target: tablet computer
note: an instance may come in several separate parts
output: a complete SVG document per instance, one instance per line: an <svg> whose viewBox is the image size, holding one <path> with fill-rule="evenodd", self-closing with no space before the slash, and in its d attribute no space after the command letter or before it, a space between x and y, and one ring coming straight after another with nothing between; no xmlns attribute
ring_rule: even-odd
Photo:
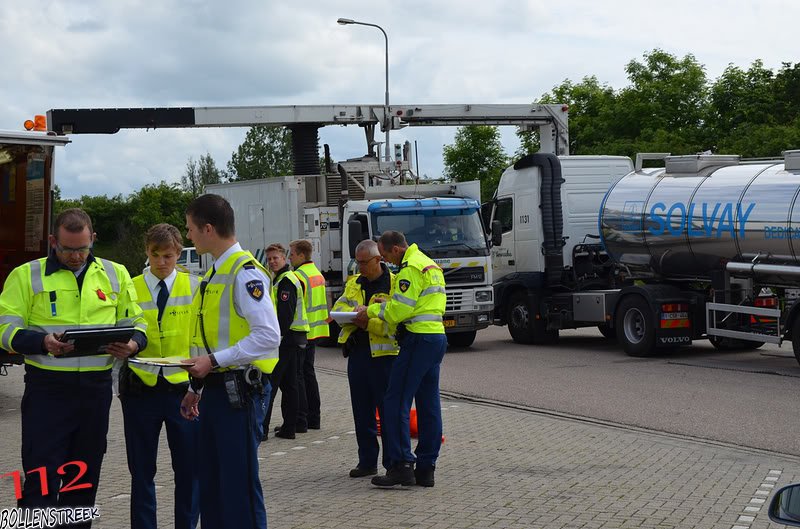
<svg viewBox="0 0 800 529"><path fill-rule="evenodd" d="M131 338L135 329L134 327L106 327L102 328L84 328L70 329L66 330L61 338L62 342L72 344L76 347L72 352L59 355L64 358L102 354L105 354L108 344L116 342L127 343Z"/></svg>

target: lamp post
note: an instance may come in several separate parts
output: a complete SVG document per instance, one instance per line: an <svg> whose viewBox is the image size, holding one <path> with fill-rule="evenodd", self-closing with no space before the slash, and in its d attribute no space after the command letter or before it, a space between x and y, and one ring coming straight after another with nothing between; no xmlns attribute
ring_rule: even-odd
<svg viewBox="0 0 800 529"><path fill-rule="evenodd" d="M388 36L382 27L375 24L344 18L338 18L337 23L341 25L360 25L374 27L378 29L382 32L385 39L385 124L385 161L391 162L390 147L390 139L391 117L389 114L389 66L388 43Z"/></svg>

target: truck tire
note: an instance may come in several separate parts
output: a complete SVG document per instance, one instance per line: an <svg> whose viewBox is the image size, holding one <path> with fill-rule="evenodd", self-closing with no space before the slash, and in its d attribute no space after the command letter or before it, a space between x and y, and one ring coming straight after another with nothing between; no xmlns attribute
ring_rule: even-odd
<svg viewBox="0 0 800 529"><path fill-rule="evenodd" d="M477 331L467 331L463 332L451 333L446 334L447 340L449 346L458 347L468 347L472 345L476 337Z"/></svg>
<svg viewBox="0 0 800 529"><path fill-rule="evenodd" d="M616 329L613 325L609 324L602 324L598 325L598 329L602 335L606 338L611 340L616 339L617 335L616 333Z"/></svg>
<svg viewBox="0 0 800 529"><path fill-rule="evenodd" d="M523 294L517 294L511 300L508 310L507 318L509 330L512 338L516 343L529 344L541 344L552 343L558 339L558 330L546 330L546 323L541 319L535 319L534 311L531 309L527 295Z"/></svg>
<svg viewBox="0 0 800 529"><path fill-rule="evenodd" d="M616 332L618 340L626 354L635 357L647 357L655 354L655 339L654 316L652 308L641 296L627 296L621 301L617 310Z"/></svg>
<svg viewBox="0 0 800 529"><path fill-rule="evenodd" d="M800 363L800 317L796 317L794 322L792 326L791 336L792 342L792 346L794 354L799 365Z"/></svg>

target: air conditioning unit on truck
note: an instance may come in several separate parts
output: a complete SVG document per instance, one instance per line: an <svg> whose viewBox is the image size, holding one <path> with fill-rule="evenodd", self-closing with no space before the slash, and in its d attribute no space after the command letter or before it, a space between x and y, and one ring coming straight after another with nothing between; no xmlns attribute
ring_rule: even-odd
<svg viewBox="0 0 800 529"><path fill-rule="evenodd" d="M783 160L747 162L736 156L707 155L665 156L665 168L625 170L630 161L623 158L534 156L523 158L502 175L491 213L492 223L504 233L492 250L495 275L495 322L508 325L514 340L536 344L557 338L559 329L598 326L606 337L615 335L628 355L645 356L708 338L717 349L753 348L790 339L800 362L800 306L795 301L800 275L800 151L787 151Z"/></svg>
<svg viewBox="0 0 800 529"><path fill-rule="evenodd" d="M51 230L52 193L54 158L55 147L65 145L71 141L65 137L39 132L20 132L0 131L0 292L8 275L14 268L31 260L47 255L49 246L48 237ZM0 345L0 373L8 363L22 364L21 356L3 351Z"/></svg>
<svg viewBox="0 0 800 529"><path fill-rule="evenodd" d="M450 344L468 346L475 340L476 331L491 324L492 300L492 283L488 243L480 218L480 182L445 184L394 185L388 176L366 170L379 165L375 158L367 158L340 163L342 175L289 176L206 186L206 192L220 194L232 204L236 217L237 237L244 247L261 258L265 247L274 241L286 244L294 239L304 238L312 241L313 259L325 277L330 307L341 294L346 280L358 271L355 260L355 247L360 241L390 229L404 231L410 243L416 243L443 268L447 284L447 308L444 320ZM403 161L399 170L408 171L408 161ZM349 189L344 199L339 189ZM341 218L347 219L343 231Z"/></svg>

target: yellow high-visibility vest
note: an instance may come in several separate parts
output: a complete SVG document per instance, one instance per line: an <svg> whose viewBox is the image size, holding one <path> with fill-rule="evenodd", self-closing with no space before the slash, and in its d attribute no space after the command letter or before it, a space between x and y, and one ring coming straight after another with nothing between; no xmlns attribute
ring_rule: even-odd
<svg viewBox="0 0 800 529"><path fill-rule="evenodd" d="M159 327L158 316L158 307L147 284L143 275L136 276L133 281L137 294L139 305L142 309L147 325L148 347L136 358L160 358L172 356L190 357L191 327L193 320L192 308L193 298L198 289L201 278L184 272L177 272ZM148 386L155 386L160 367L129 363L129 368ZM183 368L163 368L162 374L166 380L173 384L188 382L188 373Z"/></svg>
<svg viewBox="0 0 800 529"><path fill-rule="evenodd" d="M242 269L245 264L251 263L263 271L266 279L265 289L269 289L269 276L265 268L247 250L232 253L223 263L217 262L204 278L206 284L203 295L196 296L194 305L198 318L193 347L194 355L207 354L201 335L199 318L202 317L203 329L207 344L212 352L228 348L247 336L251 332L246 319L236 313L234 302L234 289L236 276ZM264 351L267 357L251 362L264 373L271 373L278 361L278 348L272 351ZM232 368L221 368L216 371L224 371ZM216 269L212 278L211 271ZM262 294L267 295L269 290Z"/></svg>
<svg viewBox="0 0 800 529"><path fill-rule="evenodd" d="M310 329L303 299L303 292L302 285L295 272L288 270L277 276L274 281L271 290L271 295L273 303L277 310L277 301L278 285L284 278L288 278L292 283L296 290L297 300L293 320L290 326L290 330L300 332L308 333Z"/></svg>
<svg viewBox="0 0 800 529"><path fill-rule="evenodd" d="M399 354L399 347L394 334L395 329L386 322L376 317L371 317L366 328L369 338L371 357L378 357ZM394 274L390 273L392 287L389 292L376 294L369 300L364 300L364 291L362 287L357 281L361 274L353 275L346 283L344 292L334 305L333 311L350 312L360 305L368 305L375 298L381 296L390 297L394 288ZM341 330L338 339L338 343L342 344L346 342L353 332L360 330L357 326L351 323L346 323L341 326Z"/></svg>
<svg viewBox="0 0 800 529"><path fill-rule="evenodd" d="M441 268L432 260L419 250L416 244L412 244L405 252L394 282L394 292L389 300L379 305L375 304L368 306L367 313L370 318L377 317L393 325L403 324L409 332L425 334L439 334L444 333L443 319L446 303L445 281Z"/></svg>
<svg viewBox="0 0 800 529"><path fill-rule="evenodd" d="M83 327L111 327L132 326L145 333L147 326L140 307L136 303L136 292L130 276L124 266L104 259L97 258L86 266L82 287L79 293L77 280L73 272L62 268L48 275L45 274L47 258L41 258L24 264L14 269L8 277L0 297L0 347L13 353L12 341L17 332L24 329L48 333L60 333L68 329ZM62 358L47 354L26 354L24 360L26 364L51 371L80 372L112 370L113 358L107 354Z"/></svg>
<svg viewBox="0 0 800 529"><path fill-rule="evenodd" d="M312 262L306 262L295 270L298 279L302 282L304 289L304 295L305 307L310 329L307 336L308 340L320 338L329 337L328 321L329 317L326 294L325 283L325 278L318 269Z"/></svg>

